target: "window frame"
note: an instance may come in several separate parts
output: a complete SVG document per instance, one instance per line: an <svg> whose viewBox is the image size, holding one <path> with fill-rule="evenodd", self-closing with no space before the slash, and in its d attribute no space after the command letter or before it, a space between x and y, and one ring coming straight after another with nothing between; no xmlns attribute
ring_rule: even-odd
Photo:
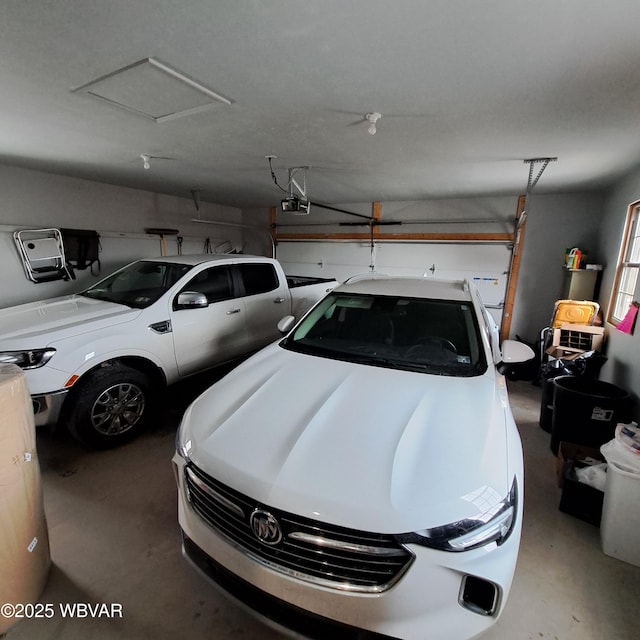
<svg viewBox="0 0 640 640"><path fill-rule="evenodd" d="M616 271L609 304L607 321L615 327L622 321L628 310L629 306L626 302L621 302L621 297L630 298L629 303L633 302L636 298L636 293L640 279L640 199L630 204L627 213L624 230L616 266ZM635 271L635 283L633 291L626 291L622 289L624 281L623 275L626 270ZM634 250L637 255L638 261L631 260Z"/></svg>

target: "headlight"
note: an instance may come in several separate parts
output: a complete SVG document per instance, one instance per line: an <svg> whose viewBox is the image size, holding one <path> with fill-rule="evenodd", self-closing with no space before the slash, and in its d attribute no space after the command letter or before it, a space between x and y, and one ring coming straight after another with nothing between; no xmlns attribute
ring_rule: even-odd
<svg viewBox="0 0 640 640"><path fill-rule="evenodd" d="M486 512L476 517L455 522L399 537L401 542L414 543L441 550L453 552L467 551L494 542L499 545L506 541L514 527L517 515L518 493L517 481L514 479L510 492L503 500Z"/></svg>
<svg viewBox="0 0 640 640"><path fill-rule="evenodd" d="M186 433L185 422L184 416L176 433L175 445L176 451L187 463L190 459L189 455L190 453L192 444Z"/></svg>
<svg viewBox="0 0 640 640"><path fill-rule="evenodd" d="M51 358L55 354L56 350L52 348L46 348L44 349L39 349L23 351L14 351L0 352L0 363L8 363L15 364L24 369L32 369L44 366Z"/></svg>

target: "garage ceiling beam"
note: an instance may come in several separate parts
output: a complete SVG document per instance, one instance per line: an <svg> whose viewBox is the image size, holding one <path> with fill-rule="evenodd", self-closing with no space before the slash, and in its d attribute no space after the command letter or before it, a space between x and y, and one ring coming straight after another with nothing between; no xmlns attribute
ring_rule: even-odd
<svg viewBox="0 0 640 640"><path fill-rule="evenodd" d="M413 232L399 233L380 233L380 226L399 226L405 224L411 224L415 221L408 221L382 220L382 203L373 201L371 216L350 212L336 208L333 209L339 212L357 216L367 221L359 222L307 223L301 226L340 226L347 227L368 226L370 231L359 233L314 232L280 233L278 229L289 226L299 227L301 225L289 224L279 224L277 218L277 208L270 208L270 226L272 235L275 241L313 241L322 240L347 241L351 240L358 241L364 240L373 241L410 241L433 242L486 242L513 243L516 232L502 233L417 233ZM420 225L439 222L460 223L460 220L419 221ZM497 219L484 219L483 222L505 222ZM472 222L465 219L464 223Z"/></svg>
<svg viewBox="0 0 640 640"><path fill-rule="evenodd" d="M373 238L377 241L405 241L416 240L428 242L465 242L469 241L511 243L514 237L512 233L401 233L395 234L374 232ZM371 240L371 234L367 233L286 233L277 235L277 241L298 241L331 240L341 241L356 240Z"/></svg>

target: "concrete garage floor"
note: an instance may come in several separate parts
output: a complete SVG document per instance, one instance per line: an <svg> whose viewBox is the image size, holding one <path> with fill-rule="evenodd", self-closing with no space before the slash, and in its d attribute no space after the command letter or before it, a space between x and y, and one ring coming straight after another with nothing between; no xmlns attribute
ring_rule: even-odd
<svg viewBox="0 0 640 640"><path fill-rule="evenodd" d="M169 408L152 431L123 449L88 453L63 434L38 433L38 448L42 470L53 567L40 603L53 603L55 614L51 619L24 619L7 632L7 640L85 640L183 638L196 639L275 639L284 637L224 598L182 559L176 517L176 492L171 463L176 426L187 403L218 374L214 373L173 388L168 395ZM638 614L640 610L640 568L612 559L601 552L598 528L558 511L560 492L555 483L555 461L549 450L549 436L539 426L540 389L527 382L510 383L512 407L523 438L526 467L525 519L520 556L511 595L502 618L483 638L487 640L621 640L638 638ZM121 605L122 617L91 619L84 617L62 618L60 603L102 603Z"/></svg>

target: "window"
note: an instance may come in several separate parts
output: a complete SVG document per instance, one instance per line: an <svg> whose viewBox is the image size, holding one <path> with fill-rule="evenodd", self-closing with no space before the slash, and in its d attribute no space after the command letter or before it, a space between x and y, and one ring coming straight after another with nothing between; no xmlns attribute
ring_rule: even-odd
<svg viewBox="0 0 640 640"><path fill-rule="evenodd" d="M625 316L630 305L636 297L636 289L640 267L640 202L636 202L630 206L627 218L616 274L609 315L609 321L616 326Z"/></svg>
<svg viewBox="0 0 640 640"><path fill-rule="evenodd" d="M273 265L256 263L254 264L240 264L240 270L245 289L245 295L250 296L274 290L279 287L279 282L277 274Z"/></svg>
<svg viewBox="0 0 640 640"><path fill-rule="evenodd" d="M226 266L217 266L205 270L196 275L183 289L183 291L194 291L205 294L209 303L214 303L230 299L234 297L233 292L232 279L230 267Z"/></svg>

